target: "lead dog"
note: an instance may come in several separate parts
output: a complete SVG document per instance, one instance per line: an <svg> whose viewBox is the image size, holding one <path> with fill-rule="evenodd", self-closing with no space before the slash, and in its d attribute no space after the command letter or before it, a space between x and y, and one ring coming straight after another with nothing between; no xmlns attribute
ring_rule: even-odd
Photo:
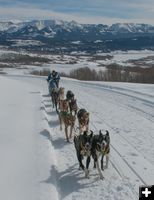
<svg viewBox="0 0 154 200"><path fill-rule="evenodd" d="M93 134L92 130L90 134L89 135L87 131L83 131L85 132L81 135L76 136L75 134L74 139L74 144L76 151L77 157L79 164L79 168L81 168L85 173L85 177L88 178L89 178L89 167L91 155L91 150ZM86 158L86 169L85 167L82 162L82 161L85 156Z"/></svg>
<svg viewBox="0 0 154 200"><path fill-rule="evenodd" d="M98 167L97 168L98 172L100 176L100 179L103 179L104 178L102 172L104 169L103 160L105 155L106 159L106 168L108 168L109 155L110 149L110 138L109 133L106 129L106 133L104 134L103 135L101 129L99 132L99 135L95 135L93 138L92 145L92 156L94 160L94 168ZM101 168L100 170L99 162L99 158L101 155Z"/></svg>

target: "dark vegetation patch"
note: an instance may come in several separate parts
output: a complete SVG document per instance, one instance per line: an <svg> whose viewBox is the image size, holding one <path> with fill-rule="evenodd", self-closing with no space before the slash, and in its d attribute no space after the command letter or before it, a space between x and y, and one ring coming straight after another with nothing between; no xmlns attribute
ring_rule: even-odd
<svg viewBox="0 0 154 200"><path fill-rule="evenodd" d="M30 73L33 75L42 76L46 76L47 77L50 72L50 70L46 69L42 69L44 70L35 70Z"/></svg>
<svg viewBox="0 0 154 200"><path fill-rule="evenodd" d="M66 77L72 78L80 80L91 81L104 81L125 82L144 83L150 83L154 84L154 69L153 67L149 68L133 67L123 67L116 64L116 65L113 64L109 66L104 71L102 70L97 71L93 69L87 68L89 67L74 69L76 70L71 70L69 74L67 74L63 72L60 73L61 76ZM49 74L50 70L45 69L43 70L36 70L31 73L31 74L35 75L46 76Z"/></svg>
<svg viewBox="0 0 154 200"><path fill-rule="evenodd" d="M39 63L46 63L50 62L50 59L42 57L34 56L20 54L8 53L10 54L6 53L8 54L3 54L0 58L0 62L9 63L16 63L24 65L29 65Z"/></svg>
<svg viewBox="0 0 154 200"><path fill-rule="evenodd" d="M104 71L102 70L97 71L93 69L88 68L88 67L76 69L71 71L69 74L63 73L60 74L63 76L73 78L80 80L95 81L105 81L124 82L145 83L154 83L154 68L152 67L147 68L135 67L123 67L116 64L115 66L114 64L109 66Z"/></svg>

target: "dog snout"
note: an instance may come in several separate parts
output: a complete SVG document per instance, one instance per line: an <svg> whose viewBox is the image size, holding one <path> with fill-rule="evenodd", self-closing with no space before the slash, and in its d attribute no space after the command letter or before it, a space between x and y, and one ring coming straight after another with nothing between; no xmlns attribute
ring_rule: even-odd
<svg viewBox="0 0 154 200"><path fill-rule="evenodd" d="M88 143L86 143L86 148L89 148L90 146L90 144Z"/></svg>
<svg viewBox="0 0 154 200"><path fill-rule="evenodd" d="M106 142L103 142L101 146L102 146L102 149L106 148Z"/></svg>

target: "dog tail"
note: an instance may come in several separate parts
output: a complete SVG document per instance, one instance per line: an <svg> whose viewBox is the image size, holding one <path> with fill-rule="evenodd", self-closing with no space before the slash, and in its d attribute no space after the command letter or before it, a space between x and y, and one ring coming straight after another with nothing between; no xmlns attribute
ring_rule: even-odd
<svg viewBox="0 0 154 200"><path fill-rule="evenodd" d="M77 135L75 133L74 136L74 140L73 138L74 144L76 144L77 139Z"/></svg>
<svg viewBox="0 0 154 200"><path fill-rule="evenodd" d="M77 135L74 135L74 140L73 138L75 148L77 152L78 146Z"/></svg>

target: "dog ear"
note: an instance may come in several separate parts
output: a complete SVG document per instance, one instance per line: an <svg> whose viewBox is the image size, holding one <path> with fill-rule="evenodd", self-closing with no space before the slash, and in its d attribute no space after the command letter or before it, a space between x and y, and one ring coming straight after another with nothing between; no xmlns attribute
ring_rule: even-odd
<svg viewBox="0 0 154 200"><path fill-rule="evenodd" d="M93 137L93 132L94 131L90 130L91 133L90 134L91 137Z"/></svg>
<svg viewBox="0 0 154 200"><path fill-rule="evenodd" d="M103 136L101 129L99 132L99 136Z"/></svg>
<svg viewBox="0 0 154 200"><path fill-rule="evenodd" d="M109 133L107 129L106 131L106 135L109 136Z"/></svg>
<svg viewBox="0 0 154 200"><path fill-rule="evenodd" d="M90 114L88 111L87 113L88 117Z"/></svg>
<svg viewBox="0 0 154 200"><path fill-rule="evenodd" d="M87 131L84 131L83 134L85 137L87 135Z"/></svg>

